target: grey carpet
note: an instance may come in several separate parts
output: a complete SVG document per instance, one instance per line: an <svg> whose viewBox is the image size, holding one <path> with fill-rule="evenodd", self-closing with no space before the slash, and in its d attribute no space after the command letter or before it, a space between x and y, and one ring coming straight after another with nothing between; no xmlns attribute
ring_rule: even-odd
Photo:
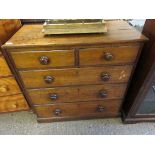
<svg viewBox="0 0 155 155"><path fill-rule="evenodd" d="M151 134L155 134L155 123L144 123L132 124L126 125L122 124L121 119L117 118L118 119L101 119L73 121L60 122L48 123L40 123L42 124L37 123L35 115L31 113L25 112L18 112L20 113L2 114L0 116L0 134L3 135L35 135L33 134L42 135L78 135L107 135L105 134L112 135L118 135L122 134L123 135L128 134L132 135L139 134L137 135L142 134L146 135Z"/></svg>

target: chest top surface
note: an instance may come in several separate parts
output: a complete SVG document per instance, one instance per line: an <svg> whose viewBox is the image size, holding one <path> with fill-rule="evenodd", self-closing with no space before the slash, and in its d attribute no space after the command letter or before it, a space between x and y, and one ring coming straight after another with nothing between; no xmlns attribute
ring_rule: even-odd
<svg viewBox="0 0 155 155"><path fill-rule="evenodd" d="M3 48L13 48L43 46L41 47L48 46L53 46L51 47L58 46L64 46L93 45L98 45L116 43L121 43L140 42L145 41L148 39L126 22L121 20L115 20L113 21L107 21L108 32L105 34L80 34L62 35L58 35L44 36L43 32L42 31L43 26L41 25L25 25L4 45L3 44Z"/></svg>

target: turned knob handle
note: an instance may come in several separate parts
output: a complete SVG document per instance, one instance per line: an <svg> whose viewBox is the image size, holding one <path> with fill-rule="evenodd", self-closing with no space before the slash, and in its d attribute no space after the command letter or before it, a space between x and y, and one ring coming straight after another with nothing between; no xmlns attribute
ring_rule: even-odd
<svg viewBox="0 0 155 155"><path fill-rule="evenodd" d="M54 112L55 115L60 115L62 112L62 110L60 109L55 109Z"/></svg>
<svg viewBox="0 0 155 155"><path fill-rule="evenodd" d="M0 86L0 92L4 93L8 91L8 87L6 86Z"/></svg>
<svg viewBox="0 0 155 155"><path fill-rule="evenodd" d="M99 93L100 97L104 98L107 97L108 94L106 90L100 90Z"/></svg>
<svg viewBox="0 0 155 155"><path fill-rule="evenodd" d="M111 61L113 59L113 55L110 53L105 53L104 57L106 59L104 60Z"/></svg>
<svg viewBox="0 0 155 155"><path fill-rule="evenodd" d="M44 80L46 83L50 83L54 81L54 77L50 76L46 76L45 75Z"/></svg>
<svg viewBox="0 0 155 155"><path fill-rule="evenodd" d="M43 65L48 65L49 63L49 58L46 56L41 56L39 59L40 63Z"/></svg>
<svg viewBox="0 0 155 155"><path fill-rule="evenodd" d="M104 112L105 110L105 108L101 106L98 106L97 109L98 112Z"/></svg>
<svg viewBox="0 0 155 155"><path fill-rule="evenodd" d="M58 95L56 94L50 94L49 96L51 100L55 100L58 99Z"/></svg>
<svg viewBox="0 0 155 155"><path fill-rule="evenodd" d="M110 75L107 73L101 73L101 79L104 81L108 81L110 79Z"/></svg>

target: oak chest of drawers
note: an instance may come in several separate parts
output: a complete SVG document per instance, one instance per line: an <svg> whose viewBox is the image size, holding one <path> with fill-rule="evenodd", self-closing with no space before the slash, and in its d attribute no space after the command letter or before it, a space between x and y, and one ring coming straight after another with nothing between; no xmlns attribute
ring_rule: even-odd
<svg viewBox="0 0 155 155"><path fill-rule="evenodd" d="M140 53L143 44L147 39L124 21L107 21L108 30L108 34L93 34L71 35L62 35L44 36L42 32L42 25L27 25L22 27L3 47L11 63L14 67L17 77L23 88L26 97L35 113L38 115L38 121L43 122L74 119L91 118L116 117L120 115L121 106L133 71Z"/></svg>

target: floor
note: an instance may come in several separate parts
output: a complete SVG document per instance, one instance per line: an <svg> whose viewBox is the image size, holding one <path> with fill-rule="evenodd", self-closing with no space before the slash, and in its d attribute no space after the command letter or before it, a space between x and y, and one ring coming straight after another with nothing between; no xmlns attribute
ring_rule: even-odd
<svg viewBox="0 0 155 155"><path fill-rule="evenodd" d="M21 112L17 113L5 114L0 115L0 134L3 135L55 135L107 135L126 135L124 134L131 135L143 134L144 135L155 134L155 123L144 123L132 124L126 125L122 124L121 119L117 118L118 119L96 119L92 120L72 121L63 122L47 123L40 123L42 124L37 123L35 114L30 113L26 112Z"/></svg>

